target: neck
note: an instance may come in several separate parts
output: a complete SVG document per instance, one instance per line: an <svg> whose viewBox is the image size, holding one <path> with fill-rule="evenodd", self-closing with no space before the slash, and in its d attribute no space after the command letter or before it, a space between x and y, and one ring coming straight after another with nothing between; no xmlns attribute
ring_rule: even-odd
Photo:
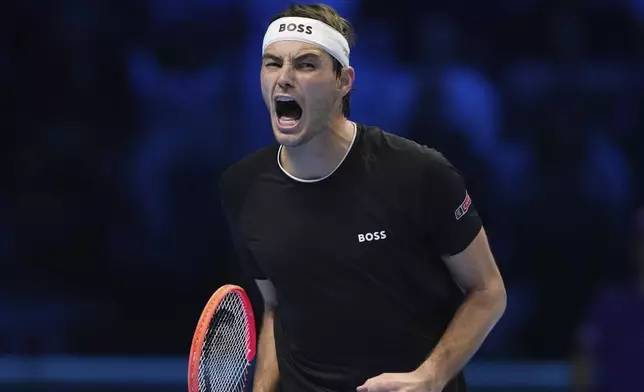
<svg viewBox="0 0 644 392"><path fill-rule="evenodd" d="M292 147L283 146L280 157L282 166L287 172L296 177L308 180L324 177L333 171L340 163L345 156L351 145L354 135L354 124L343 117L332 121L324 127L327 129L318 130L313 138L300 146Z"/></svg>

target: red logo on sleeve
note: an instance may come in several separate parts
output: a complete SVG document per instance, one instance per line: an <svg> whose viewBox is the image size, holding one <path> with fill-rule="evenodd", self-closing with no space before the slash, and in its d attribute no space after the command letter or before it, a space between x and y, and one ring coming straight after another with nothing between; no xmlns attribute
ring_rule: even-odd
<svg viewBox="0 0 644 392"><path fill-rule="evenodd" d="M455 216L457 220L461 219L468 211L472 202L470 197L468 193L466 192L465 198L461 205L457 208L455 212Z"/></svg>

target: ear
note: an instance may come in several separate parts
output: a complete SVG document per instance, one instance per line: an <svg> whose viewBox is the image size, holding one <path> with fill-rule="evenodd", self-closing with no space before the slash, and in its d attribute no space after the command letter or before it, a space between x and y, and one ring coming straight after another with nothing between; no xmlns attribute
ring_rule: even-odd
<svg viewBox="0 0 644 392"><path fill-rule="evenodd" d="M349 93L352 89L353 84L355 79L355 71L353 67L348 66L342 68L340 76L338 80L339 84L338 86L342 96L344 96Z"/></svg>

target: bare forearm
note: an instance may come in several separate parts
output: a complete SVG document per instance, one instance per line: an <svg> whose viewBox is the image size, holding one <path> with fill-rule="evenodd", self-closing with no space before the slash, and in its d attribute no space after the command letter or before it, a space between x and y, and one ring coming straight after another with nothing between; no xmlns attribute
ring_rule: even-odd
<svg viewBox="0 0 644 392"><path fill-rule="evenodd" d="M421 373L426 373L434 379L438 379L445 383L449 382L465 365L478 349L488 334L504 312L506 304L506 295L503 289L497 290L483 290L471 292L458 310L442 338L429 357L418 369Z"/></svg>
<svg viewBox="0 0 644 392"><path fill-rule="evenodd" d="M276 355L274 336L274 310L268 308L264 313L262 328L259 339L258 346L257 361L254 378L253 387L253 392L272 392L276 390L279 374Z"/></svg>

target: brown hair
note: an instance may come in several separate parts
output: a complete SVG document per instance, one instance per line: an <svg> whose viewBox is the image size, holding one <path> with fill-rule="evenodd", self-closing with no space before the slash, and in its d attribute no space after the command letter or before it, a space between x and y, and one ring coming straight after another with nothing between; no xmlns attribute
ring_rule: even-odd
<svg viewBox="0 0 644 392"><path fill-rule="evenodd" d="M277 14L271 19L271 23L276 20L283 17L300 17L314 19L323 22L336 30L342 34L348 42L351 49L354 45L355 41L355 33L351 24L345 19L332 7L322 4L312 4L308 5L296 4L292 4L285 10ZM348 117L350 113L350 91L342 98L342 111L345 117ZM333 69L337 77L340 77L341 71L343 67L337 59L333 58Z"/></svg>

